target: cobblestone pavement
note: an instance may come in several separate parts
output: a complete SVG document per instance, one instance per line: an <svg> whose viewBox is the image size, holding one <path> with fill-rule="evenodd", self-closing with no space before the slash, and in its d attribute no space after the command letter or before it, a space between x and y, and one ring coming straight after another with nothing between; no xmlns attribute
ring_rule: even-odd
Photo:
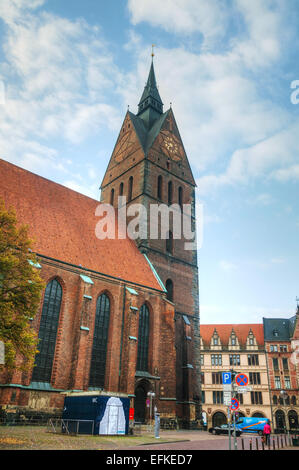
<svg viewBox="0 0 299 470"><path fill-rule="evenodd" d="M159 436L169 439L173 439L173 441L168 443L160 444L157 438L157 444L143 445L132 447L127 447L126 450L145 450L160 451L171 450L175 451L180 450L229 450L229 440L228 436L214 436L206 432L186 431L179 430L181 431L162 431ZM255 435L244 435L241 437L237 438L237 449L240 450L262 450L261 438ZM231 443L231 450L234 450L234 441L232 436ZM290 447L289 449L295 450L299 448ZM275 435L276 444L275 447L277 450L277 440ZM288 446L283 449L288 450ZM279 442L279 446L281 447L281 442ZM269 450L266 447L265 450Z"/></svg>

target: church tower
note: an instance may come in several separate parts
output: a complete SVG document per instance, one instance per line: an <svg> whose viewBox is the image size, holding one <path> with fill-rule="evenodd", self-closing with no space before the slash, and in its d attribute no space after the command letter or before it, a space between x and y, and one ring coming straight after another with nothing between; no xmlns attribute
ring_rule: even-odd
<svg viewBox="0 0 299 470"><path fill-rule="evenodd" d="M192 422L200 419L199 407L200 385L199 302L196 239L192 250L185 248L190 241L183 232L183 224L190 213L192 230L195 234L195 182L175 119L172 107L163 113L163 105L158 89L152 60L146 85L138 105L138 113L134 114L128 110L125 117L101 186L101 202L108 203L117 208L118 196L126 196L127 208L134 204L140 204L146 209L147 219L147 234L136 239L137 247L147 258L157 273L164 286L167 299L175 305L176 357L176 377L177 387L176 394L177 416L182 426L190 427ZM153 208L166 210L158 219L159 237L152 237L152 219L150 215ZM168 209L171 215L166 237L160 232ZM181 234L177 235L177 224L181 221Z"/></svg>

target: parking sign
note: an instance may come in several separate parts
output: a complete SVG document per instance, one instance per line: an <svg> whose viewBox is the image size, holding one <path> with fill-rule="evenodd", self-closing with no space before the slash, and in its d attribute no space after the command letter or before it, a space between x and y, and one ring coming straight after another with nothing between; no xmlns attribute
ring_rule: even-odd
<svg viewBox="0 0 299 470"><path fill-rule="evenodd" d="M231 372L223 372L222 375L222 380L223 384L227 384L227 385L231 384Z"/></svg>

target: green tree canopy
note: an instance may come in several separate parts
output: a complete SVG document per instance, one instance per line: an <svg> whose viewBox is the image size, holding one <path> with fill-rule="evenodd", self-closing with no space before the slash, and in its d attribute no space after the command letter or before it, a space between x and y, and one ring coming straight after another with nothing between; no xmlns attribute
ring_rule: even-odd
<svg viewBox="0 0 299 470"><path fill-rule="evenodd" d="M41 294L44 284L37 269L38 261L35 255L32 251L33 241L28 238L28 227L24 225L18 226L16 214L13 209L6 209L4 202L0 199L0 340L5 344L5 365L0 367L5 367L9 370L27 370L33 367L35 356L37 352L38 336L31 326L30 320L35 316L39 306Z"/></svg>

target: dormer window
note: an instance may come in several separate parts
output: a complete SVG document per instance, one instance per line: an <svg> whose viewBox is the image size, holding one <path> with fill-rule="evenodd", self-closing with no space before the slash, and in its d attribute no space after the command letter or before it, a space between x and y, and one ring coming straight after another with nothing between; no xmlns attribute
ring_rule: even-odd
<svg viewBox="0 0 299 470"><path fill-rule="evenodd" d="M231 342L232 346L235 346L236 344L236 337L234 336L232 337L231 338Z"/></svg>
<svg viewBox="0 0 299 470"><path fill-rule="evenodd" d="M273 335L274 337L278 337L279 335L278 330L276 329L273 330Z"/></svg>
<svg viewBox="0 0 299 470"><path fill-rule="evenodd" d="M218 337L216 336L214 336L213 341L213 345L216 345L214 346L218 345Z"/></svg>

